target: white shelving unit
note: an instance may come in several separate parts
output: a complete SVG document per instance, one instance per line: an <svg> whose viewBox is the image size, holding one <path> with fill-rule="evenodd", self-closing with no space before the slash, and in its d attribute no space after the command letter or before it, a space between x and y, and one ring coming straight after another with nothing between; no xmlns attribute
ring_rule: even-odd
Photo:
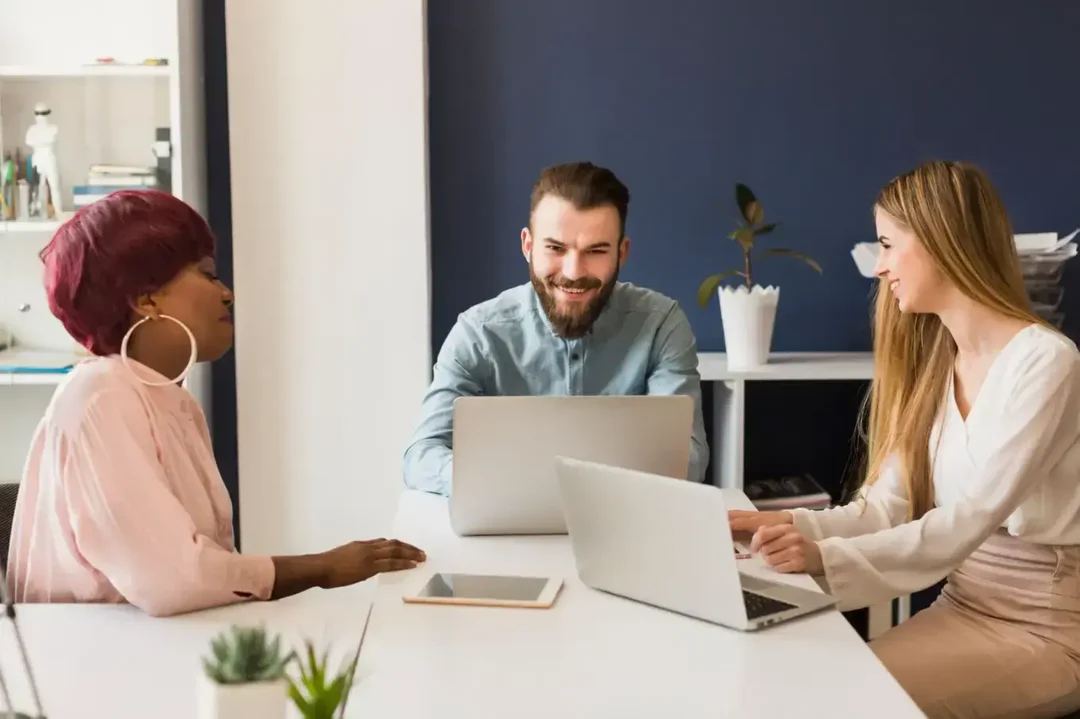
<svg viewBox="0 0 1080 719"><path fill-rule="evenodd" d="M171 152L171 191L200 211L205 212L201 0L33 0L0 0L0 158L17 150L26 158L25 135L36 103L45 102L52 111L48 119L59 128L56 146L64 214L54 219L0 220L0 326L12 332L17 348L53 352L76 360L84 355L49 310L41 278L40 251L73 210L72 186L86 184L88 167L95 164L154 166L157 162L152 150L158 128L169 128ZM32 432L64 374L46 372L0 373L0 481L15 481L20 474ZM203 401L207 395L205 368L197 367L190 377L190 389Z"/></svg>
<svg viewBox="0 0 1080 719"><path fill-rule="evenodd" d="M89 77L156 77L169 78L171 67L164 65L92 64L77 66L45 66L21 65L0 66L0 78L66 78Z"/></svg>
<svg viewBox="0 0 1080 719"><path fill-rule="evenodd" d="M60 383L66 375L59 373L50 373L38 372L22 373L0 372L0 387L29 386L35 386L54 387Z"/></svg>
<svg viewBox="0 0 1080 719"><path fill-rule="evenodd" d="M714 458L712 482L721 487L742 488L744 478L746 387L749 382L772 381L811 381L870 380L873 375L872 353L780 353L772 353L767 365L753 371L729 371L724 353L701 353L699 357L699 370L702 380L710 383L706 388L711 388L713 403L713 427L712 450Z"/></svg>
<svg viewBox="0 0 1080 719"><path fill-rule="evenodd" d="M53 220L30 220L22 221L16 220L8 221L0 220L0 233L21 234L43 234L51 236L60 226L61 222Z"/></svg>

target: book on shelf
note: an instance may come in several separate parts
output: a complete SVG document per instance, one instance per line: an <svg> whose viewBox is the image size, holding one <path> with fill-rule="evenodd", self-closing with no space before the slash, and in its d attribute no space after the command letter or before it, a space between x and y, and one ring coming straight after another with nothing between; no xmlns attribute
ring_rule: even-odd
<svg viewBox="0 0 1080 719"><path fill-rule="evenodd" d="M96 164L90 166L85 184L76 185L72 187L74 207L77 209L93 203L114 192L127 189L143 190L159 188L158 174L155 168L138 166Z"/></svg>
<svg viewBox="0 0 1080 719"><path fill-rule="evenodd" d="M106 174L98 175L90 173L87 179L86 187L107 187L111 190L119 189L127 187L142 188L157 186L157 177L149 175L117 174Z"/></svg>
<svg viewBox="0 0 1080 719"><path fill-rule="evenodd" d="M810 474L804 474L774 478L750 480L744 483L744 492L758 511L773 511L797 508L820 509L827 508L832 505L831 497Z"/></svg>

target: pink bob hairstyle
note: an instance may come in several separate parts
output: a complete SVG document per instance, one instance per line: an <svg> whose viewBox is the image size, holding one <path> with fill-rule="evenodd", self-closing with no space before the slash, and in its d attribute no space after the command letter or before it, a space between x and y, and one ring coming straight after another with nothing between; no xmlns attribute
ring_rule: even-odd
<svg viewBox="0 0 1080 719"><path fill-rule="evenodd" d="M132 324L133 306L141 296L155 292L179 275L184 268L214 254L216 242L209 226L195 210L176 197L160 191L122 190L113 193L81 209L59 229L40 255L45 267L45 284L50 310L75 340L96 356L118 353L124 335Z"/></svg>

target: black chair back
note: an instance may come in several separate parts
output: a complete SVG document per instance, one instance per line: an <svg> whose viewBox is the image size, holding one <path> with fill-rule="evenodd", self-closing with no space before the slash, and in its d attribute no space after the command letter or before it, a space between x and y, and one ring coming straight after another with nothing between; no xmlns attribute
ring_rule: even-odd
<svg viewBox="0 0 1080 719"><path fill-rule="evenodd" d="M0 564L6 571L9 549L14 516L19 489L19 483L0 483Z"/></svg>

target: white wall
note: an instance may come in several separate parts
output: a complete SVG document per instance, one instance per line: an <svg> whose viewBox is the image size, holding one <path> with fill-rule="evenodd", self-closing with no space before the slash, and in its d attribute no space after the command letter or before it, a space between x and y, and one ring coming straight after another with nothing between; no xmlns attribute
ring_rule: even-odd
<svg viewBox="0 0 1080 719"><path fill-rule="evenodd" d="M237 366L242 543L245 552L305 552L387 533L401 485L400 462L430 371L426 134L425 25L423 0L228 0L226 7L237 337Z"/></svg>

